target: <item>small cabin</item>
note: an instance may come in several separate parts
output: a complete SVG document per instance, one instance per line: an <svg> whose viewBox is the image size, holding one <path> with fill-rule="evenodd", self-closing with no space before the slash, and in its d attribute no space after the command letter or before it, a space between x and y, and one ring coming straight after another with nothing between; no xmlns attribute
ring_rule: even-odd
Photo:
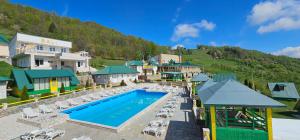
<svg viewBox="0 0 300 140"><path fill-rule="evenodd" d="M280 82L276 82L278 83L268 83L268 87L271 92L271 94L273 98L286 99L294 99L298 100L300 98L295 85L294 83Z"/></svg>

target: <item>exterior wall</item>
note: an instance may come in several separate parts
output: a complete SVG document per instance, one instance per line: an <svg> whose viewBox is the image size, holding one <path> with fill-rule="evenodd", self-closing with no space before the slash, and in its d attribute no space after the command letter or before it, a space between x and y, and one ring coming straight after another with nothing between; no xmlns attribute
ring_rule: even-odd
<svg viewBox="0 0 300 140"><path fill-rule="evenodd" d="M7 82L5 81L0 81L0 99L8 98L7 97Z"/></svg>
<svg viewBox="0 0 300 140"><path fill-rule="evenodd" d="M50 79L48 78L40 78L36 79L33 79L34 91L45 90L49 90L50 92L49 88L50 90ZM58 84L58 88L61 88L63 82L64 86L65 87L70 87L70 81L69 77L59 77L57 78Z"/></svg>
<svg viewBox="0 0 300 140"><path fill-rule="evenodd" d="M159 63L160 64L169 63L170 60L174 60L176 63L180 63L181 61L180 57L177 55L164 54L160 54L160 56L159 54L157 58Z"/></svg>
<svg viewBox="0 0 300 140"><path fill-rule="evenodd" d="M1 49L0 54L0 58L8 58L9 56L9 49L7 45L1 45L0 43L0 51Z"/></svg>
<svg viewBox="0 0 300 140"><path fill-rule="evenodd" d="M15 65L19 67L26 68L31 66L31 63L30 56L26 55L26 56L21 57L15 60L14 65Z"/></svg>
<svg viewBox="0 0 300 140"><path fill-rule="evenodd" d="M138 74L114 74L112 75L94 75L93 78L94 76L94 81L98 84L107 84L109 81L114 84L119 83L123 80L126 82L127 81L135 81L133 80L138 79Z"/></svg>

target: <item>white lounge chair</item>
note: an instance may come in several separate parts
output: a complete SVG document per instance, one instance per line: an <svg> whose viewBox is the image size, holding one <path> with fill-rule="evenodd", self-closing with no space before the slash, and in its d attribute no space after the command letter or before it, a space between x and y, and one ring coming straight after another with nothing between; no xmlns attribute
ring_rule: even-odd
<svg viewBox="0 0 300 140"><path fill-rule="evenodd" d="M158 137L162 135L165 131L165 129L163 128L160 128L156 129L156 131L154 131L155 136Z"/></svg>
<svg viewBox="0 0 300 140"><path fill-rule="evenodd" d="M53 109L48 106L47 106L44 104L40 105L38 107L41 112L42 113L46 114L47 113L52 113L53 111Z"/></svg>
<svg viewBox="0 0 300 140"><path fill-rule="evenodd" d="M23 140L33 140L37 138L35 137L38 137L47 133L51 131L53 131L55 130L51 128L48 128L44 129L40 129L34 130L28 133L24 133L26 134L20 136L20 139Z"/></svg>
<svg viewBox="0 0 300 140"><path fill-rule="evenodd" d="M43 135L43 138L46 140L52 140L57 137L62 136L65 134L65 131L61 130L53 130L55 131L51 131Z"/></svg>
<svg viewBox="0 0 300 140"><path fill-rule="evenodd" d="M85 136L81 136L81 137L71 139L74 140L93 140L89 137Z"/></svg>
<svg viewBox="0 0 300 140"><path fill-rule="evenodd" d="M144 134L149 134L151 132L155 132L158 128L159 127L148 126L146 127L142 130L143 135Z"/></svg>
<svg viewBox="0 0 300 140"><path fill-rule="evenodd" d="M68 104L69 102L69 105L74 106L81 104L73 99L67 99L68 100L66 100Z"/></svg>
<svg viewBox="0 0 300 140"><path fill-rule="evenodd" d="M165 112L160 112L156 114L156 117L164 117L165 118L174 116L173 115L173 113Z"/></svg>
<svg viewBox="0 0 300 140"><path fill-rule="evenodd" d="M56 105L58 109L65 109L69 107L68 103L62 101L58 101L54 103L56 104L54 105Z"/></svg>
<svg viewBox="0 0 300 140"><path fill-rule="evenodd" d="M163 108L158 112L175 112L175 109L173 108Z"/></svg>
<svg viewBox="0 0 300 140"><path fill-rule="evenodd" d="M97 100L101 98L102 97L98 96L98 94L90 94L88 95L91 99L96 100Z"/></svg>
<svg viewBox="0 0 300 140"><path fill-rule="evenodd" d="M82 101L87 102L93 101L92 100L90 97L86 96L81 96L80 99L81 97Z"/></svg>
<svg viewBox="0 0 300 140"><path fill-rule="evenodd" d="M154 120L149 122L149 126L164 126L165 127L169 125L169 121L160 119L161 120Z"/></svg>
<svg viewBox="0 0 300 140"><path fill-rule="evenodd" d="M36 117L40 114L36 112L30 107L27 108L24 108L22 111L22 117L25 118L31 118Z"/></svg>

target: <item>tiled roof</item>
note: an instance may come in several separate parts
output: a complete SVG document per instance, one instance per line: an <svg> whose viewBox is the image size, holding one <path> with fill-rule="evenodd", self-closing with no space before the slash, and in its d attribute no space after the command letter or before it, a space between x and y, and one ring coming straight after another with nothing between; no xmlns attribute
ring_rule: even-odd
<svg viewBox="0 0 300 140"><path fill-rule="evenodd" d="M5 36L0 35L0 45L7 45L9 41L4 37Z"/></svg>

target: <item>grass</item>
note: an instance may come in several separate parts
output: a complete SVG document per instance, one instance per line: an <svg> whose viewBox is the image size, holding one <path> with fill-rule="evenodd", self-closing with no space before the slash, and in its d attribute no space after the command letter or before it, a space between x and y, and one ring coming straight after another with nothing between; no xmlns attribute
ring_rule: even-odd
<svg viewBox="0 0 300 140"><path fill-rule="evenodd" d="M10 103L20 101L20 98L15 97L11 96L7 96L7 98L5 99L0 99L0 103L2 104L3 103Z"/></svg>
<svg viewBox="0 0 300 140"><path fill-rule="evenodd" d="M13 67L5 62L1 61L0 62L0 76L4 76L9 77L12 69Z"/></svg>
<svg viewBox="0 0 300 140"><path fill-rule="evenodd" d="M125 60L116 59L114 60L110 59L106 59L99 57L94 57L96 58L92 58L91 62L91 66L97 69L101 69L105 67L104 66L118 65L122 65L125 64Z"/></svg>
<svg viewBox="0 0 300 140"><path fill-rule="evenodd" d="M295 115L299 115L300 117L300 112L299 112L295 110L294 111L295 104L296 106L296 101L288 100L276 100L286 105L288 107L280 108L274 108L273 111L273 118L281 118L294 119L298 119L300 118L295 116Z"/></svg>

